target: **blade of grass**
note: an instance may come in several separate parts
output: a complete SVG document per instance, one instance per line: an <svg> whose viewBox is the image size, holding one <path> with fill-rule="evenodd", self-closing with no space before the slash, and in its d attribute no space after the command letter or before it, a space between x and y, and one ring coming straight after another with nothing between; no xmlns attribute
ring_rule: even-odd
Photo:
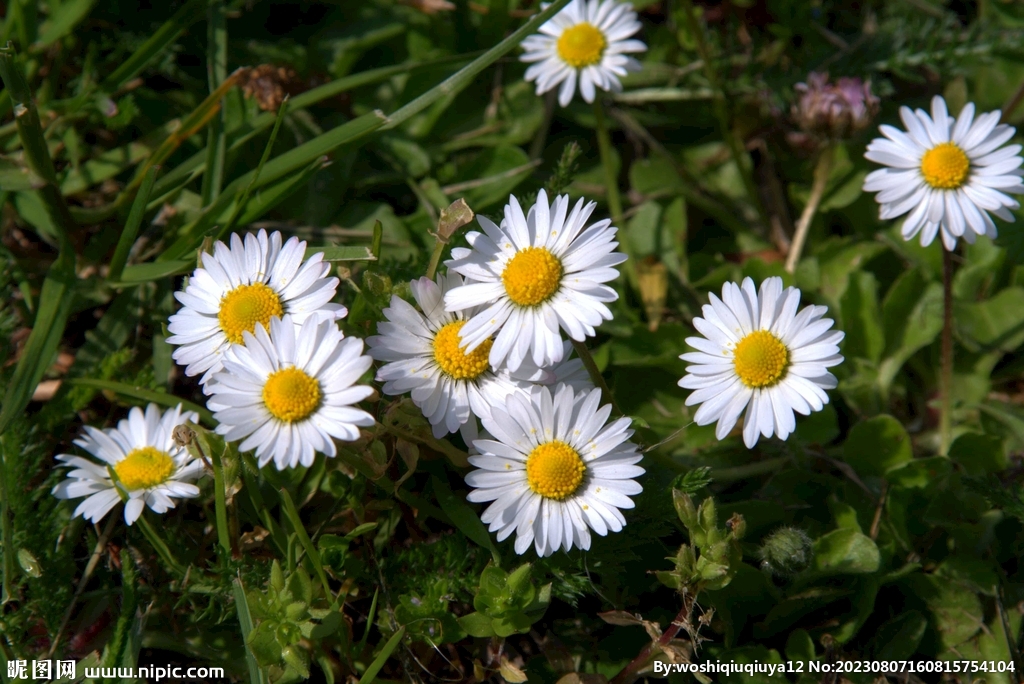
<svg viewBox="0 0 1024 684"><path fill-rule="evenodd" d="M227 76L227 32L224 11L223 0L209 0L207 7L207 71L210 94L216 92ZM201 190L202 206L207 206L219 196L223 182L226 155L225 114L223 106L218 115L213 118L208 129L206 169Z"/></svg>
<svg viewBox="0 0 1024 684"><path fill-rule="evenodd" d="M451 56L423 62L411 63L407 62L397 65L369 70L335 80L300 94L290 100L289 110L293 112L299 111L343 92L382 81L392 77L448 63L468 61L474 57L475 53ZM154 189L154 202L159 201L163 196L177 188L179 184L204 172L203 167L206 156L201 150L163 176ZM241 149L255 136L273 125L277 118L275 114L268 112L259 115L250 122L229 133L229 152Z"/></svg>
<svg viewBox="0 0 1024 684"><path fill-rule="evenodd" d="M228 234L235 226L241 213L247 204L251 193L257 182L270 156L282 123L288 110L288 96L286 95L279 108L273 128L259 163L241 196L230 219L221 230L218 237Z"/></svg>
<svg viewBox="0 0 1024 684"><path fill-rule="evenodd" d="M405 630L405 626L401 626L389 640L359 680L358 684L370 684L375 680L377 675L398 645L404 636Z"/></svg>
<svg viewBox="0 0 1024 684"><path fill-rule="evenodd" d="M149 282L169 276L179 275L187 273L195 267L195 261L176 260L164 262L150 262L125 266L120 281L107 283L114 287L121 287Z"/></svg>
<svg viewBox="0 0 1024 684"><path fill-rule="evenodd" d="M245 647L246 662L249 674L250 684L265 684L265 679L248 643L249 637L254 628L254 624L251 615L240 576L233 579L233 592L243 643Z"/></svg>
<svg viewBox="0 0 1024 684"><path fill-rule="evenodd" d="M24 156L30 167L46 184L38 191L57 234L59 245L58 255L44 280L33 326L7 387L0 412L0 436L28 404L36 387L53 359L64 332L74 299L76 281L75 256L68 233L75 227L56 184L56 176L33 100L13 48L9 45L0 51L0 74L14 109L17 130L23 146ZM14 556L13 523L9 508L6 459L0 451L0 538L3 542L2 559L3 580L0 584L0 605L12 599L12 584L17 569Z"/></svg>
<svg viewBox="0 0 1024 684"><path fill-rule="evenodd" d="M322 583L328 600L333 597L321 559L305 529L299 516L298 511L287 489L281 488L280 492L284 511L290 522L301 545L313 564L316 572Z"/></svg>
<svg viewBox="0 0 1024 684"><path fill-rule="evenodd" d="M134 201L126 223L117 244L110 264L109 273L107 278L108 282L116 282L121 278L130 250L136 239L156 176L159 171L159 166L151 166L147 171Z"/></svg>
<svg viewBox="0 0 1024 684"><path fill-rule="evenodd" d="M468 65L444 81L400 108L389 116L382 130L386 130L394 128L428 107L436 101L467 86L479 73L513 49L527 36L568 4L569 0L557 0L533 17L521 27Z"/></svg>
<svg viewBox="0 0 1024 684"><path fill-rule="evenodd" d="M376 259L371 247L363 245L353 245L349 246L335 246L307 247L304 258L308 258L317 253L323 253L323 261L327 262L342 261L375 261Z"/></svg>
<svg viewBox="0 0 1024 684"><path fill-rule="evenodd" d="M194 403L164 392L151 390L121 382L91 378L70 378L64 381L69 385L91 387L96 389L110 391L127 397L155 403L159 405L171 408L181 404L184 410L190 410L196 412L206 426L212 426L216 424L211 412L205 408Z"/></svg>
<svg viewBox="0 0 1024 684"><path fill-rule="evenodd" d="M360 640L358 648L353 655L357 655L364 650L371 630L374 622L379 596L379 588L376 588L371 604L370 610L368 614L366 626L363 634Z"/></svg>
<svg viewBox="0 0 1024 684"><path fill-rule="evenodd" d="M128 549L122 548L121 553L122 587L122 598L121 611L116 623L114 634L111 639L101 662L101 667L111 667L124 666L123 660L129 641L131 626L135 622L138 605L138 596L136 590L136 576L135 567Z"/></svg>
<svg viewBox="0 0 1024 684"><path fill-rule="evenodd" d="M462 498L456 496L451 490L446 480L442 476L434 475L431 480L436 497L440 507L458 529L469 539L478 545L489 550L496 566L500 567L500 556L487 530L484 526L476 512L471 509Z"/></svg>
<svg viewBox="0 0 1024 684"><path fill-rule="evenodd" d="M379 128L387 120L381 112L374 111L343 124L269 161L263 168L255 189L275 181L300 168L309 164L321 156L360 139ZM211 229L221 214L234 202L253 179L255 170L234 180L200 218L184 229L182 235L156 260L161 261L181 258L198 245L205 233Z"/></svg>
<svg viewBox="0 0 1024 684"><path fill-rule="evenodd" d="M192 0L183 6L169 19L124 62L101 82L99 90L109 93L114 92L140 73L149 63L175 42L182 32L201 19L203 15L202 10L207 0Z"/></svg>

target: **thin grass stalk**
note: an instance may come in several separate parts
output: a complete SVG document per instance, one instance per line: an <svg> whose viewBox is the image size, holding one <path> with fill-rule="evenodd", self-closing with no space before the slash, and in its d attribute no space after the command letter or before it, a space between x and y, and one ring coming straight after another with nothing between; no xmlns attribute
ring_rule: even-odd
<svg viewBox="0 0 1024 684"><path fill-rule="evenodd" d="M831 144L827 144L820 154L814 170L812 189L806 205L798 221L785 265L785 271L791 274L795 272L812 222L825 190L831 172L834 155L834 149Z"/></svg>
<svg viewBox="0 0 1024 684"><path fill-rule="evenodd" d="M943 257L943 325L941 333L940 364L940 455L948 455L952 440L952 396L953 374L953 301L952 284L954 267L953 260L953 253L942 246Z"/></svg>
<svg viewBox="0 0 1024 684"><path fill-rule="evenodd" d="M604 169L607 201L613 223L619 225L622 218L622 205L619 191L617 171L614 167L614 161L612 157L612 146L605 116L600 98L594 101L593 109L595 116L595 128L602 165Z"/></svg>
<svg viewBox="0 0 1024 684"><path fill-rule="evenodd" d="M124 269L130 250L136 239L156 177L159 171L160 166L153 166L148 169L136 196L124 228L120 236L111 261L107 278L108 282L119 282Z"/></svg>
<svg viewBox="0 0 1024 684"><path fill-rule="evenodd" d="M209 0L207 8L207 71L210 94L216 92L227 76L227 32L223 0ZM219 196L223 184L226 156L226 108L222 106L218 114L210 123L207 133L207 162L201 192L203 206L207 206Z"/></svg>
<svg viewBox="0 0 1024 684"><path fill-rule="evenodd" d="M517 30L471 63L444 81L399 109L387 117L387 122L380 130L387 130L397 127L438 100L467 86L475 76L514 48L528 35L532 33L569 3L569 0L555 0L552 4L537 14Z"/></svg>
<svg viewBox="0 0 1024 684"><path fill-rule="evenodd" d="M226 488L221 454L213 447L209 455L214 474L215 514L219 545L223 553L225 562L230 560L232 553L231 537L229 532L226 505ZM198 450L203 450L197 439L195 445Z"/></svg>
<svg viewBox="0 0 1024 684"><path fill-rule="evenodd" d="M696 15L696 11L692 0L680 0L689 31L694 37L703 66L704 73L714 93L713 102L713 111L721 132L740 175L750 202L755 206L764 226L769 226L767 215L754 182L749 158L732 129L724 89L714 65L713 58L703 28Z"/></svg>

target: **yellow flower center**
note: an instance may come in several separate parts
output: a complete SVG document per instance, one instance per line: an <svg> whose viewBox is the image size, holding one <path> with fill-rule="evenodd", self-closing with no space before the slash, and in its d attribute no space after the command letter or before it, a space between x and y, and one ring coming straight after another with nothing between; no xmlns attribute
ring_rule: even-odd
<svg viewBox="0 0 1024 684"><path fill-rule="evenodd" d="M568 445L559 441L553 441L538 446L529 454L526 467L528 484L533 491L546 498L558 500L562 500L573 494L581 484L585 471L585 465L577 452Z"/></svg>
<svg viewBox="0 0 1024 684"><path fill-rule="evenodd" d="M230 291L221 299L218 320L221 328L231 342L238 344L243 342L242 332L247 331L253 334L257 322L267 328L272 317L283 315L283 307L279 296L268 285L261 283L256 283L249 285L242 285Z"/></svg>
<svg viewBox="0 0 1024 684"><path fill-rule="evenodd" d="M780 380L789 364L789 351L785 345L771 333L765 330L758 330L744 337L735 347L733 360L736 373L744 384L750 388L770 387Z"/></svg>
<svg viewBox="0 0 1024 684"><path fill-rule="evenodd" d="M174 463L170 455L153 447L149 446L132 450L126 457L114 466L114 470L118 478L125 488L131 491L154 487L167 481L174 471Z"/></svg>
<svg viewBox="0 0 1024 684"><path fill-rule="evenodd" d="M301 421L311 415L321 404L322 394L319 382L298 368L291 367L276 371L268 377L263 389L262 396L265 406L274 417L285 422Z"/></svg>
<svg viewBox="0 0 1024 684"><path fill-rule="evenodd" d="M562 60L574 68L581 68L599 63L607 44L605 36L598 28L587 22L583 22L563 31L557 42L557 51Z"/></svg>
<svg viewBox="0 0 1024 684"><path fill-rule="evenodd" d="M563 272L561 262L544 247L529 247L517 253L508 263L501 276L506 292L513 303L526 307L535 306L549 299L559 288Z"/></svg>
<svg viewBox="0 0 1024 684"><path fill-rule="evenodd" d="M949 142L940 144L929 150L921 157L921 172L928 184L932 187L938 189L955 189L962 186L970 171L970 161L965 152L954 143Z"/></svg>
<svg viewBox="0 0 1024 684"><path fill-rule="evenodd" d="M477 378L489 368L489 352L493 343L491 339L486 340L469 353L464 353L460 345L459 333L466 321L456 321L443 326L438 332L433 341L433 348L434 358L442 372L454 379L461 380L472 380Z"/></svg>

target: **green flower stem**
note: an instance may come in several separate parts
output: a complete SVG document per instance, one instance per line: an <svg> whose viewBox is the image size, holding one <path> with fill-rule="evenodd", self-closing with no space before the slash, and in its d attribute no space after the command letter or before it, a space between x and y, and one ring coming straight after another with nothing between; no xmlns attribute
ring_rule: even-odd
<svg viewBox="0 0 1024 684"><path fill-rule="evenodd" d="M754 182L748 156L732 130L726 100L726 96L714 64L713 58L702 27L696 16L693 0L680 0L689 31L696 41L697 49L702 62L705 75L714 93L713 102L713 110L723 137L728 147L741 177L749 199L756 208L764 226L769 226L767 215Z"/></svg>
<svg viewBox="0 0 1024 684"><path fill-rule="evenodd" d="M622 217L622 207L618 184L617 174L613 164L610 137L600 98L594 101L594 111L596 123L595 127L601 161L604 168L608 207L613 223L619 224Z"/></svg>
<svg viewBox="0 0 1024 684"><path fill-rule="evenodd" d="M225 560L231 559L232 547L227 518L225 484L221 456L216 449L211 449L210 459L214 473L215 483L214 487L216 524L219 544L223 552ZM201 452L202 448L196 439L195 447Z"/></svg>
<svg viewBox="0 0 1024 684"><path fill-rule="evenodd" d="M433 280L445 246L448 243L436 237L433 251L425 274L426 278Z"/></svg>
<svg viewBox="0 0 1024 684"><path fill-rule="evenodd" d="M610 403L614 411L620 415L626 415L617 404L614 397L588 349L585 343L577 341L573 339L572 342L573 347L583 363L595 385L601 390L603 398Z"/></svg>
<svg viewBox="0 0 1024 684"><path fill-rule="evenodd" d="M940 245L943 255L943 324L941 336L940 405L940 455L947 455L952 441L952 395L953 373L953 340L952 285L954 265L953 260L953 254Z"/></svg>
<svg viewBox="0 0 1024 684"><path fill-rule="evenodd" d="M790 274L794 273L802 252L813 219L824 193L831 172L834 153L832 144L827 144L820 153L814 170L812 187L810 195L795 229L794 235L785 264L785 270Z"/></svg>
<svg viewBox="0 0 1024 684"><path fill-rule="evenodd" d="M184 577L185 573L185 569L156 530L150 524L145 515L145 511L142 512L137 521L144 535L156 552L166 566L171 569L172 573L178 577Z"/></svg>

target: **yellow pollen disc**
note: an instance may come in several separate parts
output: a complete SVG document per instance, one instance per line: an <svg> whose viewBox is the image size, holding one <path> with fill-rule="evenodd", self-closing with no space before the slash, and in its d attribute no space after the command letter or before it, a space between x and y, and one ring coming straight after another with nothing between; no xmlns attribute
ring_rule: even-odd
<svg viewBox="0 0 1024 684"><path fill-rule="evenodd" d="M292 367L276 371L269 376L262 391L262 398L269 412L276 418L285 422L293 422L305 419L318 409L321 403L322 395L319 382L298 368Z"/></svg>
<svg viewBox="0 0 1024 684"><path fill-rule="evenodd" d="M938 189L955 189L962 186L970 171L970 161L965 152L954 143L949 142L940 144L929 150L921 157L921 172L928 184L932 187Z"/></svg>
<svg viewBox="0 0 1024 684"><path fill-rule="evenodd" d="M785 345L771 333L765 330L760 330L749 334L736 345L733 360L735 371L743 383L750 388L760 388L773 386L780 380L789 364L789 351Z"/></svg>
<svg viewBox="0 0 1024 684"><path fill-rule="evenodd" d="M459 332L466 321L455 321L442 327L433 340L433 350L434 358L443 373L457 380L474 380L489 369L489 353L493 342L490 338L486 340L469 353L465 353L460 346Z"/></svg>
<svg viewBox="0 0 1024 684"><path fill-rule="evenodd" d="M565 443L558 441L553 441L538 446L529 454L526 467L528 484L533 491L545 498L562 500L574 493L581 484L585 471L585 466L578 453Z"/></svg>
<svg viewBox="0 0 1024 684"><path fill-rule="evenodd" d="M153 487L167 481L174 471L174 461L168 454L153 447L141 447L133 450L122 460L113 467L118 478L125 488L131 491Z"/></svg>
<svg viewBox="0 0 1024 684"><path fill-rule="evenodd" d="M513 303L526 307L535 306L548 300L559 288L563 272L561 262L544 247L529 247L517 253L508 263L501 276L506 292Z"/></svg>
<svg viewBox="0 0 1024 684"><path fill-rule="evenodd" d="M221 328L231 342L238 344L243 342L242 332L246 331L253 333L257 323L262 324L265 328L269 326L269 322L273 316L282 316L284 312L280 297L268 286L261 282L249 285L242 285L230 291L221 299L218 320Z"/></svg>
<svg viewBox="0 0 1024 684"><path fill-rule="evenodd" d="M557 42L557 51L562 60L574 68L581 68L599 63L607 44L604 34L597 28L588 22L582 22L563 31Z"/></svg>

